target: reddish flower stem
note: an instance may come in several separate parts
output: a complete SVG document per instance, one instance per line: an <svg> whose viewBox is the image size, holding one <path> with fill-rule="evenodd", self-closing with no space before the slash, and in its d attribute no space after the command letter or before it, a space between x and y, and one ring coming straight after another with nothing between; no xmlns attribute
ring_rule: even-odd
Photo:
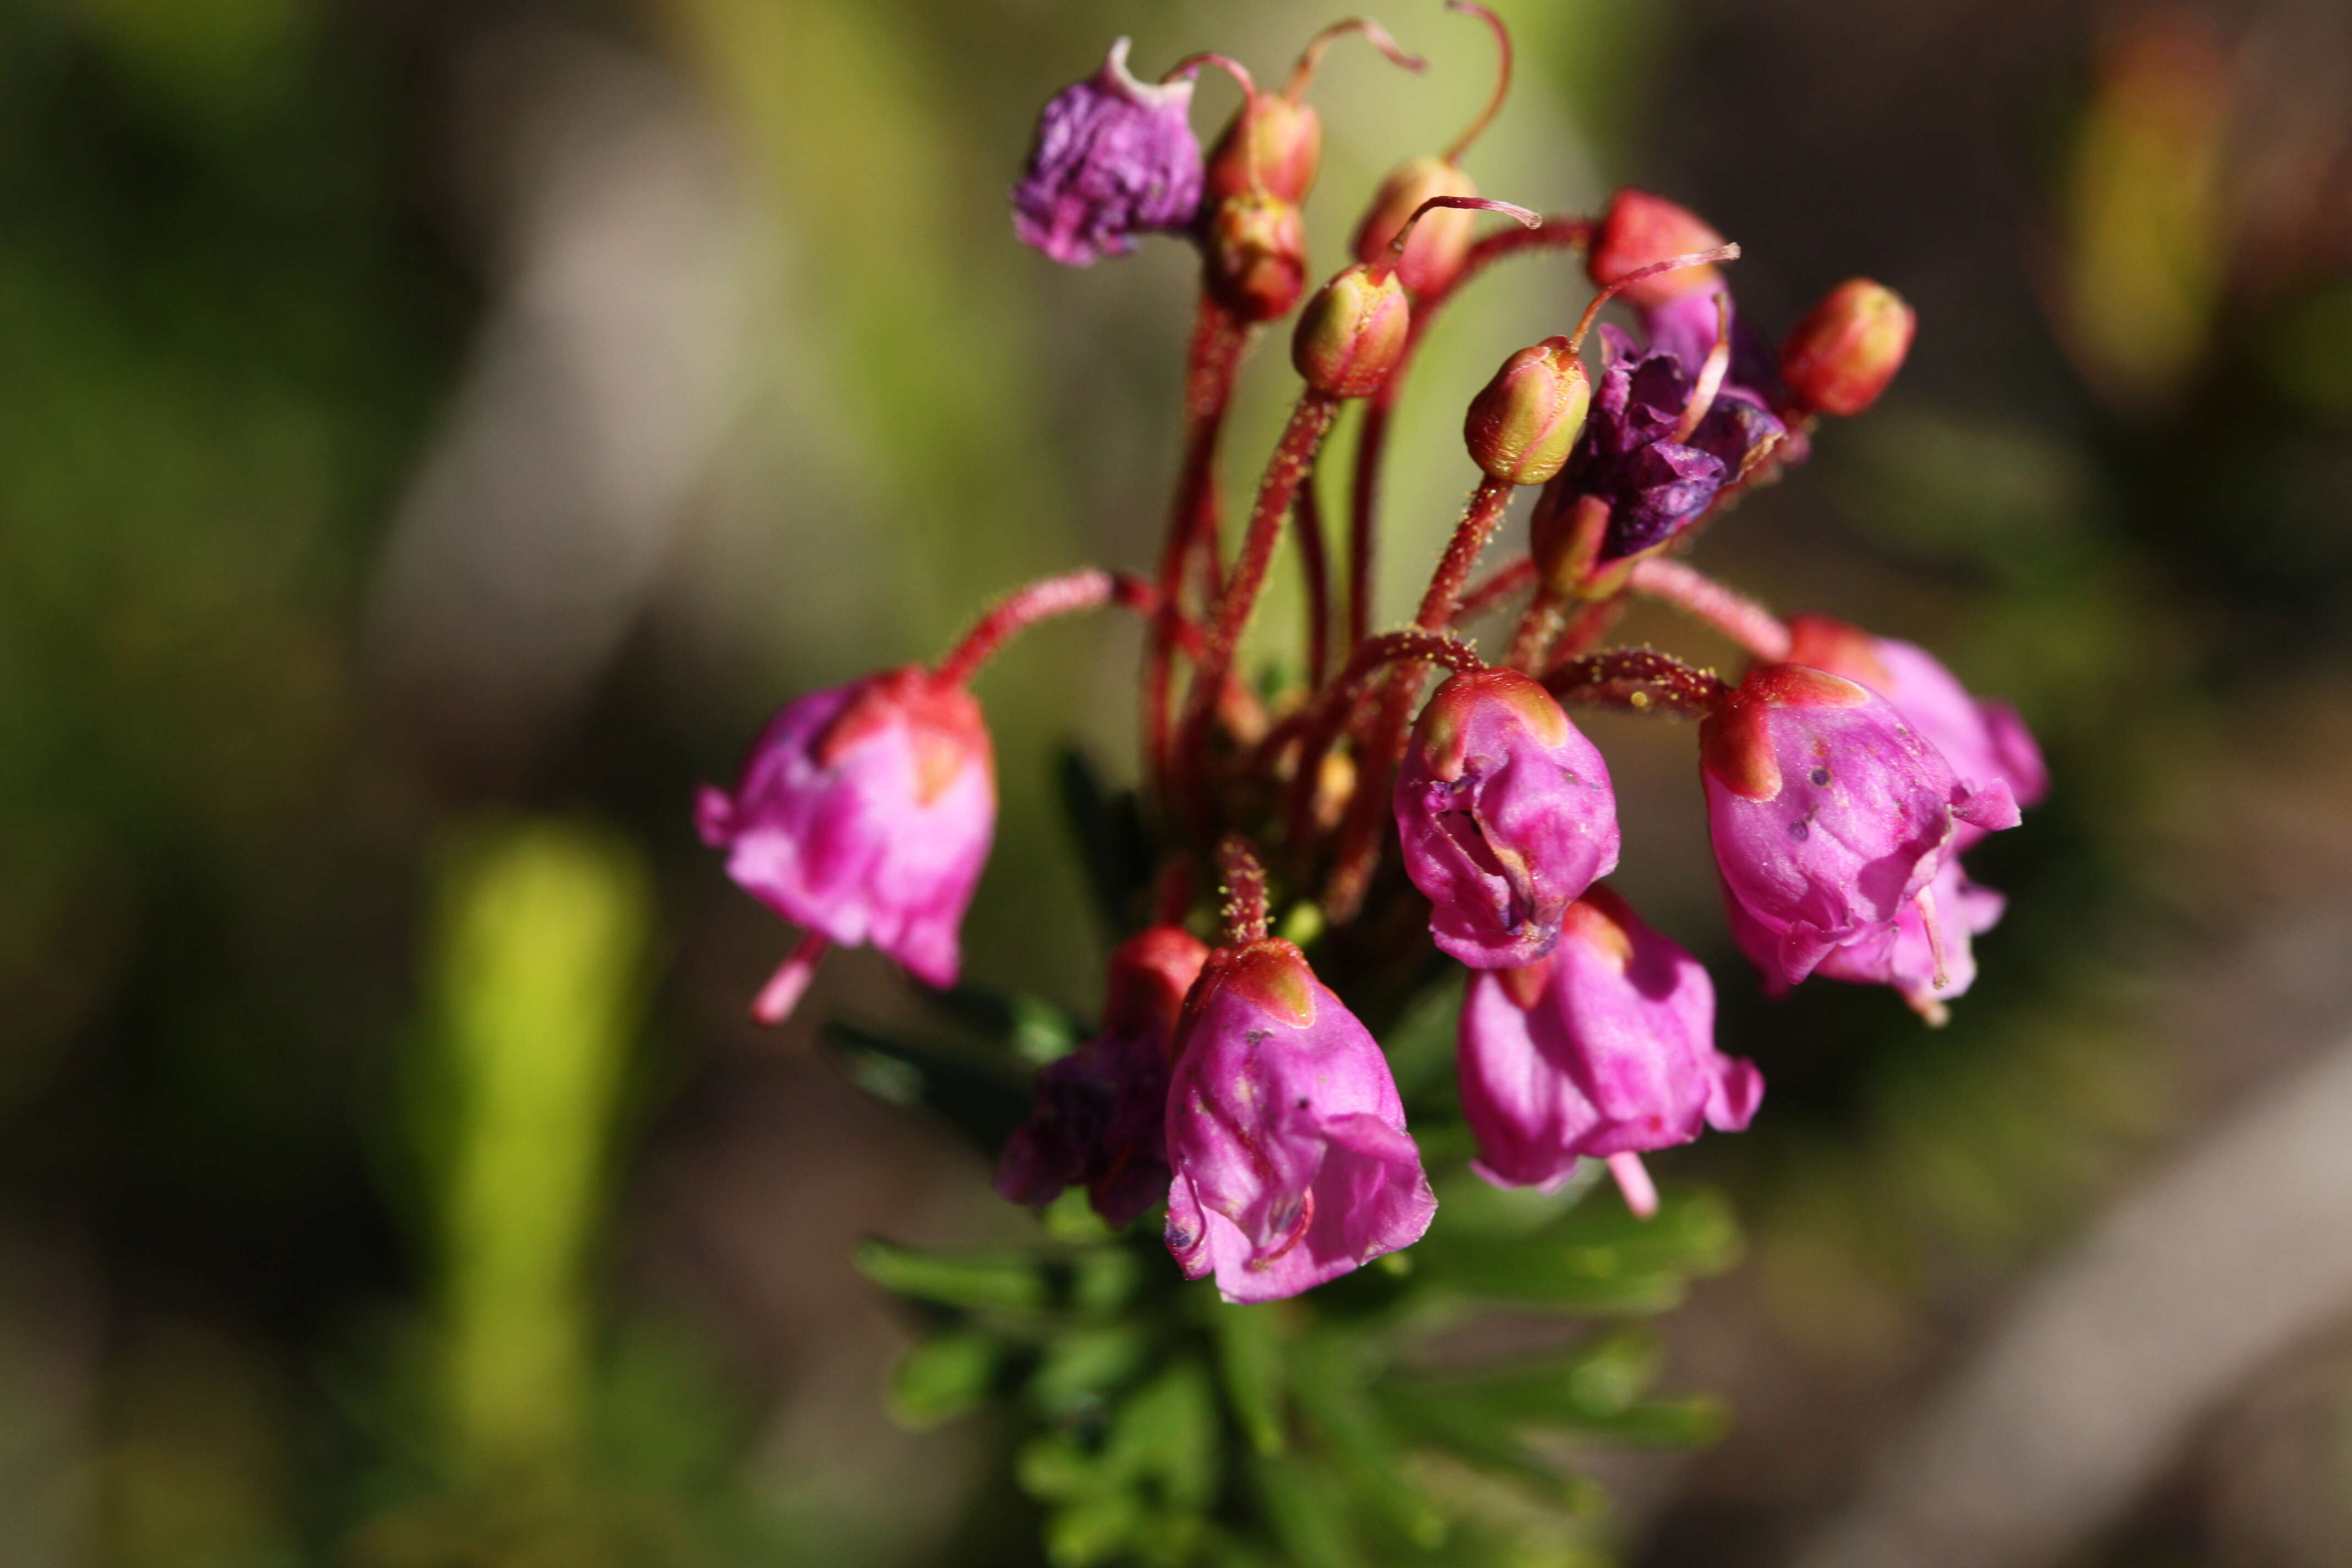
<svg viewBox="0 0 2352 1568"><path fill-rule="evenodd" d="M1236 371L1248 345L1248 329L1205 293L1201 300L1188 355L1184 448L1158 566L1162 605L1147 647L1143 675L1143 731L1147 776L1165 790L1170 771L1171 689L1176 625L1183 610L1183 582L1188 563L1205 536L1213 583L1217 525L1216 458Z"/></svg>
<svg viewBox="0 0 2352 1568"><path fill-rule="evenodd" d="M1220 916L1225 944L1235 947L1266 939L1269 928L1269 907L1265 870L1245 837L1235 832L1225 835L1217 847L1217 858L1223 890Z"/></svg>
<svg viewBox="0 0 2352 1568"><path fill-rule="evenodd" d="M1311 388L1301 395L1264 474L1239 553L1206 633L1206 641L1177 731L1172 765L1202 824L1208 821L1207 803L1201 794L1210 730L1218 694L1231 668L1237 647L1262 589L1285 519L1337 412L1339 400Z"/></svg>
<svg viewBox="0 0 2352 1568"><path fill-rule="evenodd" d="M1418 666L1436 662L1456 671L1485 668L1484 662L1468 645L1446 634L1416 629L1385 634L1360 642L1335 680L1313 700L1292 781L1287 810L1292 844L1303 846L1311 831L1315 792L1323 760L1347 727L1358 696L1387 666L1406 661Z"/></svg>
<svg viewBox="0 0 2352 1568"><path fill-rule="evenodd" d="M1619 708L1636 712L1663 712L1704 719L1732 689L1717 677L1649 648L1617 648L1569 660L1546 675L1543 682L1561 702Z"/></svg>
<svg viewBox="0 0 2352 1568"><path fill-rule="evenodd" d="M1358 752L1358 773L1325 898L1326 912L1337 921L1352 918L1367 891L1378 861L1384 809L1391 776L1402 756L1423 668L1413 663L1393 671L1382 693L1367 744ZM1415 620L1418 629L1435 632L1452 622L1464 583L1503 518L1515 488L1510 482L1487 477L1473 491L1462 519L1425 592Z"/></svg>
<svg viewBox="0 0 2352 1568"><path fill-rule="evenodd" d="M1299 485L1293 510L1307 595L1307 683L1309 690L1320 689L1328 673L1331 637L1331 588L1327 536L1314 476L1310 473Z"/></svg>
<svg viewBox="0 0 2352 1568"><path fill-rule="evenodd" d="M1772 664L1787 659L1791 639L1787 626L1760 604L1677 560L1661 556L1640 561L1633 569L1629 584L1633 590L1670 605L1715 627L1760 660Z"/></svg>
<svg viewBox="0 0 2352 1568"><path fill-rule="evenodd" d="M1042 620L1116 602L1149 614L1160 608L1161 595L1153 584L1132 575L1089 568L1031 583L1007 595L994 605L935 667L935 675L942 683L963 684L1017 632Z"/></svg>
<svg viewBox="0 0 2352 1568"><path fill-rule="evenodd" d="M1459 626L1474 621L1527 589L1536 581L1536 567L1532 557L1524 555L1494 571L1486 580L1464 592L1454 612L1453 624Z"/></svg>
<svg viewBox="0 0 2352 1568"><path fill-rule="evenodd" d="M1395 369L1367 402L1360 432L1350 487L1349 608L1348 638L1350 647L1369 637L1371 624L1379 483L1390 423L1417 347L1446 301L1496 262L1507 257L1536 249L1580 247L1590 240L1592 220L1571 215L1547 216L1538 228L1508 227L1474 243L1459 272L1444 290L1435 290L1415 301L1405 345Z"/></svg>

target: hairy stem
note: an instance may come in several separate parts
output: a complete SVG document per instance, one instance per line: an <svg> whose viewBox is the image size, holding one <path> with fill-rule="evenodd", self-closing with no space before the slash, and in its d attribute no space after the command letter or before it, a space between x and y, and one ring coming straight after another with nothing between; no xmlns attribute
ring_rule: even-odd
<svg viewBox="0 0 2352 1568"><path fill-rule="evenodd" d="M1130 575L1089 568L1028 584L998 600L934 668L940 681L958 685L966 681L1017 632L1042 620L1100 606L1114 601L1150 615L1160 609L1162 596L1152 584Z"/></svg>
<svg viewBox="0 0 2352 1568"><path fill-rule="evenodd" d="M1434 290L1415 301L1406 343L1395 369L1366 403L1351 477L1349 504L1349 573L1348 640L1351 647L1369 636L1372 621L1379 484L1390 424L1418 344L1446 301L1500 258L1536 249L1580 248L1589 241L1593 226L1591 220L1573 215L1547 216L1538 228L1508 227L1478 240L1471 247L1458 274L1443 290Z"/></svg>
<svg viewBox="0 0 2352 1568"><path fill-rule="evenodd" d="M1175 773L1187 787L1201 822L1208 821L1207 803L1201 794L1210 731L1218 696L1267 574L1284 521L1337 412L1339 400L1311 388L1301 395L1265 470L1234 569L1205 632L1205 645L1176 735Z"/></svg>
<svg viewBox="0 0 2352 1568"><path fill-rule="evenodd" d="M1161 610L1151 629L1142 679L1143 734L1147 776L1165 790L1170 771L1172 669L1183 605L1182 589L1187 564L1202 535L1207 536L1213 554L1217 506L1216 458L1236 372L1250 337L1245 325L1204 293L1201 300L1188 356L1184 448L1158 566Z"/></svg>
<svg viewBox="0 0 2352 1568"><path fill-rule="evenodd" d="M1777 663L1788 658L1791 639L1787 626L1760 604L1677 560L1661 556L1640 561L1633 569L1629 584L1633 590L1670 605L1716 628L1761 661Z"/></svg>

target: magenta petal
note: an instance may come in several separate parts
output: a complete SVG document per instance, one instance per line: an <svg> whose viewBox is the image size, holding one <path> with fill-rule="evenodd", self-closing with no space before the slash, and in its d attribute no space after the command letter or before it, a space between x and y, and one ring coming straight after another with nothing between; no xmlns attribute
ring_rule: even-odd
<svg viewBox="0 0 2352 1568"><path fill-rule="evenodd" d="M1762 1091L1761 1077L1751 1065L1725 1057L1713 1045L1714 994L1706 971L1691 955L1653 930L1605 889L1595 889L1573 910L1545 975L1474 974L1462 1017L1457 1060L1465 1114L1479 1143L1475 1172L1497 1186L1550 1185L1565 1179L1580 1158L1644 1152L1689 1142L1707 1124L1737 1131L1752 1116ZM1528 1005L1519 1005L1531 980L1541 984Z"/></svg>
<svg viewBox="0 0 2352 1568"><path fill-rule="evenodd" d="M1436 1205L1404 1122L1402 1103L1378 1044L1286 942L1263 942L1214 954L1187 1005L1168 1107L1167 1146L1172 1168L1167 1245L1189 1278L1213 1271L1225 1300L1252 1302L1292 1296L1420 1238Z"/></svg>
<svg viewBox="0 0 2352 1568"><path fill-rule="evenodd" d="M869 942L927 984L950 986L959 970L959 929L992 839L995 799L992 753L976 704L961 688L942 687L920 669L900 669L805 696L786 706L754 744L732 795L705 786L697 797L697 824L707 843L726 849L730 878L785 918L845 947Z"/></svg>
<svg viewBox="0 0 2352 1568"><path fill-rule="evenodd" d="M1893 705L1859 686L1792 665L1756 669L1701 735L1710 830L1726 893L1750 929L1741 936L1751 953L1767 939L1779 977L1793 985L1832 952L1892 926L1953 854L1955 815L1989 828L2015 823L2014 801L2000 780L1973 790L1961 784L1944 758Z"/></svg>
<svg viewBox="0 0 2352 1568"><path fill-rule="evenodd" d="M1538 684L1513 670L1486 670L1454 676L1438 688L1423 712L1393 791L1393 806L1407 875L1432 903L1431 933L1439 949L1476 968L1519 967L1552 950L1565 910L1593 881L1616 867L1621 840L1606 761Z"/></svg>

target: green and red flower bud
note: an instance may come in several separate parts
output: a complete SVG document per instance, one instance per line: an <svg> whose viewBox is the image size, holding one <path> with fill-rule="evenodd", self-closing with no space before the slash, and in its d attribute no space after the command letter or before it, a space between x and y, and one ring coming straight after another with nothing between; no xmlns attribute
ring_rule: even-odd
<svg viewBox="0 0 2352 1568"><path fill-rule="evenodd" d="M1411 305L1395 269L1384 264L1358 265L1344 269L1317 292L1302 314L1293 340L1293 361L1297 373L1316 390L1336 398L1368 396L1384 383L1402 358L1411 325Z"/></svg>
<svg viewBox="0 0 2352 1568"><path fill-rule="evenodd" d="M1389 249L1398 234L1432 198L1476 196L1476 184L1454 164L1431 155L1408 159L1388 175L1359 226L1351 247L1359 262L1392 261L1406 289L1418 297L1445 290L1457 279L1471 247L1475 216L1469 209L1439 209L1424 214L1408 239L1401 258Z"/></svg>
<svg viewBox="0 0 2352 1568"><path fill-rule="evenodd" d="M1295 306L1304 288L1307 257L1302 216L1296 203L1265 193L1247 193L1218 201L1210 216L1203 249L1206 285L1218 300L1246 322L1264 322L1280 319Z"/></svg>
<svg viewBox="0 0 2352 1568"><path fill-rule="evenodd" d="M1781 372L1797 401L1810 411L1843 416L1858 416L1876 400L1902 365L1916 331L1916 312L1896 293L1866 278L1854 278L1833 289L1794 329L1781 349Z"/></svg>
<svg viewBox="0 0 2352 1568"><path fill-rule="evenodd" d="M1206 164L1205 185L1212 201L1252 193L1266 195L1295 204L1302 203L1313 186L1319 168L1323 130L1316 109L1277 91L1248 94L1213 147Z"/></svg>
<svg viewBox="0 0 2352 1568"><path fill-rule="evenodd" d="M1556 336L1513 353L1471 404L1465 423L1465 441L1474 459L1488 477L1511 484L1536 485L1547 482L1565 466L1591 405L1591 387L1581 362L1567 338Z"/></svg>

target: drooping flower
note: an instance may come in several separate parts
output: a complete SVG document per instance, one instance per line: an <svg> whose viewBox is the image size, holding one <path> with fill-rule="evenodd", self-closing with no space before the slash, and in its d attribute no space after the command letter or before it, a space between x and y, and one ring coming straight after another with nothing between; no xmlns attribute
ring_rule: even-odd
<svg viewBox="0 0 2352 1568"><path fill-rule="evenodd" d="M1002 1152L994 1189L1008 1201L1041 1208L1071 1184L1086 1185L1096 1211L1111 1226L1122 1226L1166 1195L1170 1176L1165 1142L1171 1052L1181 1004L1209 952L1205 946L1179 927L1150 928L1119 946L1111 958L1108 994L1101 1033L1037 1072L1035 1109Z"/></svg>
<svg viewBox="0 0 2352 1568"><path fill-rule="evenodd" d="M2037 805L2046 794L2050 778L2038 746L2018 712L2007 703L1975 698L1944 665L1916 644L1874 636L1826 616L1802 614L1790 617L1790 661L1838 674L1864 685L1893 703L1944 756L1959 780L1981 784L2001 780L2021 809ZM1965 822L1956 829L1955 850L1963 850L1983 838L1985 829Z"/></svg>
<svg viewBox="0 0 2352 1568"><path fill-rule="evenodd" d="M1751 938L1770 950L1768 972L1794 985L1837 949L1893 930L1952 857L1956 823L1994 831L2017 825L2019 809L2002 779L1962 782L1944 757L1893 704L1843 677L1792 663L1759 667L1702 721L1700 749L1710 832L1727 899L1757 929Z"/></svg>
<svg viewBox="0 0 2352 1568"><path fill-rule="evenodd" d="M1431 932L1436 946L1465 964L1486 969L1524 966L1551 951L1570 902L1616 867L1621 841L1613 794L1604 758L1538 683L1515 670L1497 668L1456 674L1441 685L1423 711L1395 786L1393 804L1407 873L1432 903Z"/></svg>
<svg viewBox="0 0 2352 1568"><path fill-rule="evenodd" d="M1276 940L1261 940L1213 952L1184 1005L1168 1109L1167 1148L1172 1168L1165 1240L1189 1279L1214 1273L1221 1294L1230 1301L1259 1301L1290 1297L1420 1239L1436 1207L1384 1056L1368 1031L1316 977L1295 945Z"/></svg>
<svg viewBox="0 0 2352 1568"><path fill-rule="evenodd" d="M1715 998L1708 974L1692 955L1646 925L1610 889L1593 889L1570 909L1561 941L1549 957L1528 968L1474 974L1459 1024L1457 1063L1464 1109L1480 1148L1474 1170L1496 1186L1555 1185L1570 1176L1579 1159L1633 1155L1689 1142L1706 1126L1731 1132L1746 1128L1762 1097L1762 1077L1751 1063L1722 1055L1713 1045Z"/></svg>
<svg viewBox="0 0 2352 1568"><path fill-rule="evenodd" d="M1785 433L1781 424L1755 395L1726 383L1691 429L1681 428L1696 389L1696 372L1670 351L1638 349L1629 336L1609 325L1601 327L1605 362L1587 421L1561 479L1572 490L1603 500L1612 510L1599 560L1612 561L1660 545L1704 512L1720 490L1776 447Z"/></svg>
<svg viewBox="0 0 2352 1568"><path fill-rule="evenodd" d="M995 794L992 748L976 700L962 687L910 666L805 696L785 706L754 744L733 794L706 784L697 800L698 825L706 844L727 850L730 878L778 913L836 945L873 944L926 983L941 988L955 984L960 965L960 926L993 837Z"/></svg>
<svg viewBox="0 0 2352 1568"><path fill-rule="evenodd" d="M1188 121L1192 86L1190 79L1153 85L1138 80L1127 68L1129 39L1116 39L1098 72L1057 92L1042 111L1028 164L1012 193L1016 237L1057 262L1076 267L1131 251L1136 232L1181 228L1192 222L1202 202L1202 154Z"/></svg>

